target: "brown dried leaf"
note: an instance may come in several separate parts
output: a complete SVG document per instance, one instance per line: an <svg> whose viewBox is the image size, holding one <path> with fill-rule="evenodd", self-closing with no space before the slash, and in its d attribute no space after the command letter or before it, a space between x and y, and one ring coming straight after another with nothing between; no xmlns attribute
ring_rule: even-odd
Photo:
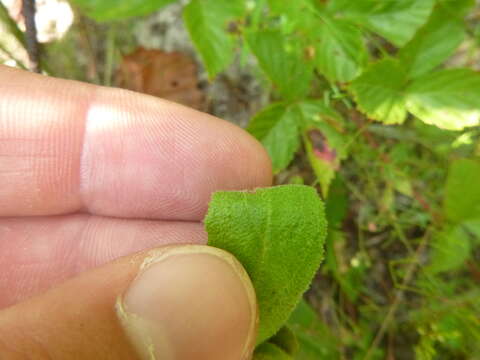
<svg viewBox="0 0 480 360"><path fill-rule="evenodd" d="M169 53L164 51L139 47L132 53L123 57L120 67L116 75L116 83L119 87L159 97L201 110L203 110L205 103L203 93L198 89L197 67L194 61L188 56L179 52L173 52Z"/></svg>

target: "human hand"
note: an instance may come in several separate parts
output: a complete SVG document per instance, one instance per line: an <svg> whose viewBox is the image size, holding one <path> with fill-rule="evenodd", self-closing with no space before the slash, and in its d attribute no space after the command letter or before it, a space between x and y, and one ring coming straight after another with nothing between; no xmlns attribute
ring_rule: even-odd
<svg viewBox="0 0 480 360"><path fill-rule="evenodd" d="M256 310L253 288L241 265L230 255L220 250L204 246L206 238L201 221L205 214L211 193L217 190L244 189L269 185L271 180L270 162L262 147L245 132L226 122L176 104L122 90L103 88L75 82L53 79L0 66L0 359L207 359L238 360L246 358L254 345Z"/></svg>

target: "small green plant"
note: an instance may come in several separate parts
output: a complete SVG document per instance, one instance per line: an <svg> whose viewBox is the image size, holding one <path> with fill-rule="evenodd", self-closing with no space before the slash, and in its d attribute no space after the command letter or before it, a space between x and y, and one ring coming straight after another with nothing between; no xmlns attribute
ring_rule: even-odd
<svg viewBox="0 0 480 360"><path fill-rule="evenodd" d="M211 81L233 64L252 67L270 101L250 119L247 130L262 143L270 155L278 187L247 192L215 193L205 222L210 244L233 252L249 272L258 296L260 319L256 359L341 360L407 359L430 360L480 359L480 81L480 4L473 0L184 0L183 21ZM97 21L114 21L146 14L177 1L173 0L71 0L80 10ZM8 18L6 10L0 7L0 18ZM326 260L311 282L324 255ZM298 300L311 283L303 300Z"/></svg>
<svg viewBox="0 0 480 360"><path fill-rule="evenodd" d="M323 256L323 248L327 227L323 204L313 188L301 185L284 185L270 188L259 189L254 192L221 192L214 194L205 220L209 245L224 249L234 254L245 267L255 287L259 309L259 322L257 344L261 344L273 336L282 327L308 287L319 266ZM269 353L272 351L283 352L273 344L261 345L261 351Z"/></svg>

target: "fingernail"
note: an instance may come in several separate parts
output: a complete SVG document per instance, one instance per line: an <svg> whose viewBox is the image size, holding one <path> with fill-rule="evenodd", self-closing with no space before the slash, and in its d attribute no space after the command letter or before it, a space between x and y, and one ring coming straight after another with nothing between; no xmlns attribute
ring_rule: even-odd
<svg viewBox="0 0 480 360"><path fill-rule="evenodd" d="M207 360L237 360L250 358L255 342L256 319L257 315L254 289L246 272L237 260L227 252L211 247L196 245L188 245L162 248L151 252L144 261L136 278L131 284L123 296L118 298L116 306L117 314L126 334L142 359L149 360Z"/></svg>

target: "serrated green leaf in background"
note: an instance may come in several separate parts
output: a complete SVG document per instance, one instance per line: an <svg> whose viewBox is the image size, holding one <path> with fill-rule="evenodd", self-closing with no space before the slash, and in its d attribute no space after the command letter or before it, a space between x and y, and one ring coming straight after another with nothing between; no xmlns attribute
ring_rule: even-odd
<svg viewBox="0 0 480 360"><path fill-rule="evenodd" d="M434 236L431 242L432 249L430 262L425 271L430 274L435 274L448 271L453 271L457 270L463 266L465 262L469 257L471 252L471 244L469 235L463 230L461 226L456 226L444 230Z"/></svg>
<svg viewBox="0 0 480 360"><path fill-rule="evenodd" d="M451 16L455 18L460 19L466 16L471 9L475 6L475 0L437 0L437 6L441 7L444 11L449 12Z"/></svg>
<svg viewBox="0 0 480 360"><path fill-rule="evenodd" d="M353 23L339 19L331 19L327 16L322 16L322 20L319 23L318 27L313 31L312 35L315 40L315 64L319 71L328 79L332 82L336 81L345 82L352 80L359 75L367 60L367 52L361 31Z"/></svg>
<svg viewBox="0 0 480 360"><path fill-rule="evenodd" d="M402 63L407 68L410 77L417 77L428 72L442 63L454 53L465 37L465 33L463 19L453 14L443 6L437 5L432 14L428 22L420 29L412 40L400 51L399 56Z"/></svg>
<svg viewBox="0 0 480 360"><path fill-rule="evenodd" d="M323 258L323 248L327 227L323 204L314 188L301 185L284 185L270 188L258 189L254 192L218 192L213 195L205 221L209 245L221 248L233 254L243 264L255 287L259 309L259 323L257 344L261 343L276 333L285 323L302 295L307 289Z"/></svg>
<svg viewBox="0 0 480 360"><path fill-rule="evenodd" d="M406 117L407 113L405 105L405 88L407 80L406 73L404 69L399 62L393 59L384 59L372 65L359 77L352 82L349 88L357 102L358 108L369 117L387 124L399 124L403 123Z"/></svg>
<svg viewBox="0 0 480 360"><path fill-rule="evenodd" d="M293 99L305 97L310 89L310 85L313 75L313 64L304 57L304 50L297 41L287 39L287 36L278 30L260 30L262 31L247 32L246 37L249 47L257 59L260 66L272 83L274 88L286 99Z"/></svg>
<svg viewBox="0 0 480 360"><path fill-rule="evenodd" d="M320 320L318 316L312 308L303 299L295 309L287 322L290 328L296 336L299 343L299 349L294 359L303 360L335 360L339 359L339 354L338 349L339 341L337 337L332 334L328 326Z"/></svg>
<svg viewBox="0 0 480 360"><path fill-rule="evenodd" d="M460 159L453 162L450 167L446 185L444 203L444 210L445 214L449 220L455 223L459 223L471 219L480 218L480 161L472 159Z"/></svg>
<svg viewBox="0 0 480 360"><path fill-rule="evenodd" d="M333 110L327 107L321 101L306 101L296 104L302 125L302 132L305 147L309 161L320 184L323 197L327 198L330 184L340 166L341 161L345 159L347 154L346 149L346 136L340 131L343 127L343 120L340 115Z"/></svg>
<svg viewBox="0 0 480 360"><path fill-rule="evenodd" d="M286 168L293 159L295 153L298 149L300 145L299 136L299 128L296 114L290 110L286 104L282 103L277 103L271 105L255 115L246 129L263 144L267 151L271 159L274 173L276 173Z"/></svg>
<svg viewBox="0 0 480 360"><path fill-rule="evenodd" d="M256 348L253 356L253 360L293 360L293 358L276 345L268 342L262 344Z"/></svg>
<svg viewBox="0 0 480 360"><path fill-rule="evenodd" d="M330 0L327 7L330 11L338 16L352 21L384 37L395 45L400 47L404 45L413 37L416 32L427 20L432 10L435 0Z"/></svg>
<svg viewBox="0 0 480 360"><path fill-rule="evenodd" d="M146 15L176 1L177 0L130 0L126 1L112 0L71 0L73 4L77 5L80 9L83 12L88 16L98 21L110 21L123 19L138 16Z"/></svg>
<svg viewBox="0 0 480 360"><path fill-rule="evenodd" d="M275 335L267 341L277 346L284 351L287 355L293 356L297 353L299 345L295 335L291 329L287 326L283 326Z"/></svg>
<svg viewBox="0 0 480 360"><path fill-rule="evenodd" d="M448 69L427 74L415 80L416 81L407 88L408 98L406 102L408 110L425 123L435 125L441 128L449 130L461 130L467 127L476 126L480 124L480 74L470 69Z"/></svg>
<svg viewBox="0 0 480 360"><path fill-rule="evenodd" d="M241 0L218 1L214 0L192 0L184 9L183 16L185 24L192 40L202 59L209 76L212 79L220 72L224 70L233 60L235 52L235 36L229 30L229 25L244 15L245 9L245 2Z"/></svg>

